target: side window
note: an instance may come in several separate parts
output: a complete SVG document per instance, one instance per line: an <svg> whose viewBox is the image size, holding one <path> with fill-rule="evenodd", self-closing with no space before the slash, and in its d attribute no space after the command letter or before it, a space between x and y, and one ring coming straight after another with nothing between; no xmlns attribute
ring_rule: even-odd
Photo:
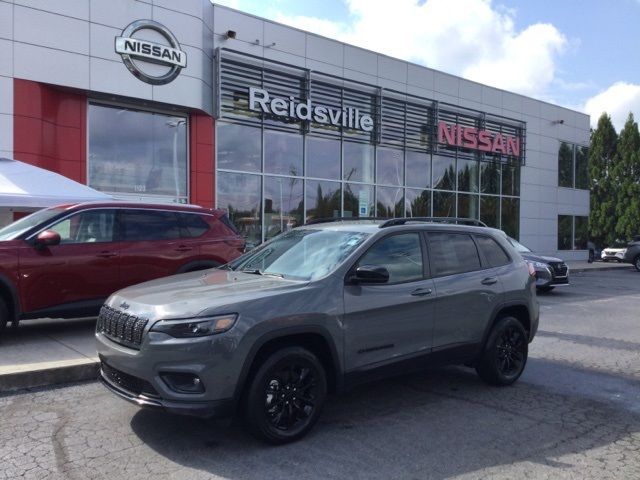
<svg viewBox="0 0 640 480"><path fill-rule="evenodd" d="M151 210L124 210L122 215L123 241L142 241L165 240L180 239L180 229L176 213Z"/></svg>
<svg viewBox="0 0 640 480"><path fill-rule="evenodd" d="M507 264L510 262L510 258L499 244L492 238L485 236L476 236L475 238L479 249L488 263L488 268L499 267Z"/></svg>
<svg viewBox="0 0 640 480"><path fill-rule="evenodd" d="M477 250L472 238L468 234L445 233L432 232L428 234L429 242L429 251L430 255L433 260L434 270L434 276L441 276L450 275L478 270L480 269L480 261Z"/></svg>
<svg viewBox="0 0 640 480"><path fill-rule="evenodd" d="M420 237L418 233L406 233L408 234L394 235L385 238L379 241L361 257L357 265L372 265L385 267L389 273L389 283L396 283L420 280L423 278L423 270L422 251Z"/></svg>
<svg viewBox="0 0 640 480"><path fill-rule="evenodd" d="M199 237L209 230L209 226L205 220L198 214L182 213L177 213L181 223L181 238L195 238Z"/></svg>
<svg viewBox="0 0 640 480"><path fill-rule="evenodd" d="M95 243L102 242L112 242L114 239L114 228L115 210L91 210L78 213L61 221L54 225L48 229L58 233L61 238L61 244Z"/></svg>

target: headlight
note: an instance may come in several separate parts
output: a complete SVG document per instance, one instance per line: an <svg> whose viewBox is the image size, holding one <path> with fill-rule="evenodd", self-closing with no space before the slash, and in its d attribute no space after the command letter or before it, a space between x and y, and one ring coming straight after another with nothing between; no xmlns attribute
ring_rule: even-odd
<svg viewBox="0 0 640 480"><path fill-rule="evenodd" d="M535 268L542 269L547 269L550 267L546 264L541 262L533 261L528 261L528 263L532 264Z"/></svg>
<svg viewBox="0 0 640 480"><path fill-rule="evenodd" d="M207 336L225 332L232 328L238 317L237 313L217 316L170 320L161 320L154 324L150 331L164 333L176 338L187 338Z"/></svg>

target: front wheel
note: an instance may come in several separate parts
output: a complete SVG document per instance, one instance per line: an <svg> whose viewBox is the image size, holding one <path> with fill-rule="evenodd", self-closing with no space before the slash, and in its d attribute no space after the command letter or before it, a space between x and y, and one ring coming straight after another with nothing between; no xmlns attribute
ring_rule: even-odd
<svg viewBox="0 0 640 480"><path fill-rule="evenodd" d="M634 260L634 266L636 269L636 270L640 272L640 255L637 255Z"/></svg>
<svg viewBox="0 0 640 480"><path fill-rule="evenodd" d="M327 382L326 373L319 359L309 350L299 347L286 347L272 354L257 371L250 384L245 405L245 420L250 431L259 438L272 443L281 444L297 440L310 431L319 417L327 395Z"/></svg>
<svg viewBox="0 0 640 480"><path fill-rule="evenodd" d="M515 317L504 317L498 321L490 333L481 356L476 365L476 370L481 379L492 385L505 386L514 383L520 376L524 370L528 355L528 336L522 324Z"/></svg>

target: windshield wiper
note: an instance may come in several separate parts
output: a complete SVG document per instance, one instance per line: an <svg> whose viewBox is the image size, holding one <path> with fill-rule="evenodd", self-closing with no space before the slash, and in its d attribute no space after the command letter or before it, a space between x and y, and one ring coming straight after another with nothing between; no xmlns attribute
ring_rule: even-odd
<svg viewBox="0 0 640 480"><path fill-rule="evenodd" d="M259 275L263 275L263 273L261 270L257 269L244 269L240 271L243 273L245 273Z"/></svg>

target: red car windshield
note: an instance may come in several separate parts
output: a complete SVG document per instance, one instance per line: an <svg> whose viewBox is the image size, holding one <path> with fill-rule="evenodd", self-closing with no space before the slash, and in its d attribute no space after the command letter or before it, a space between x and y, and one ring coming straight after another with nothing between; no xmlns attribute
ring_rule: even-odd
<svg viewBox="0 0 640 480"><path fill-rule="evenodd" d="M16 239L29 230L43 223L65 211L65 208L54 207L35 212L6 226L0 230L0 241L11 240Z"/></svg>

